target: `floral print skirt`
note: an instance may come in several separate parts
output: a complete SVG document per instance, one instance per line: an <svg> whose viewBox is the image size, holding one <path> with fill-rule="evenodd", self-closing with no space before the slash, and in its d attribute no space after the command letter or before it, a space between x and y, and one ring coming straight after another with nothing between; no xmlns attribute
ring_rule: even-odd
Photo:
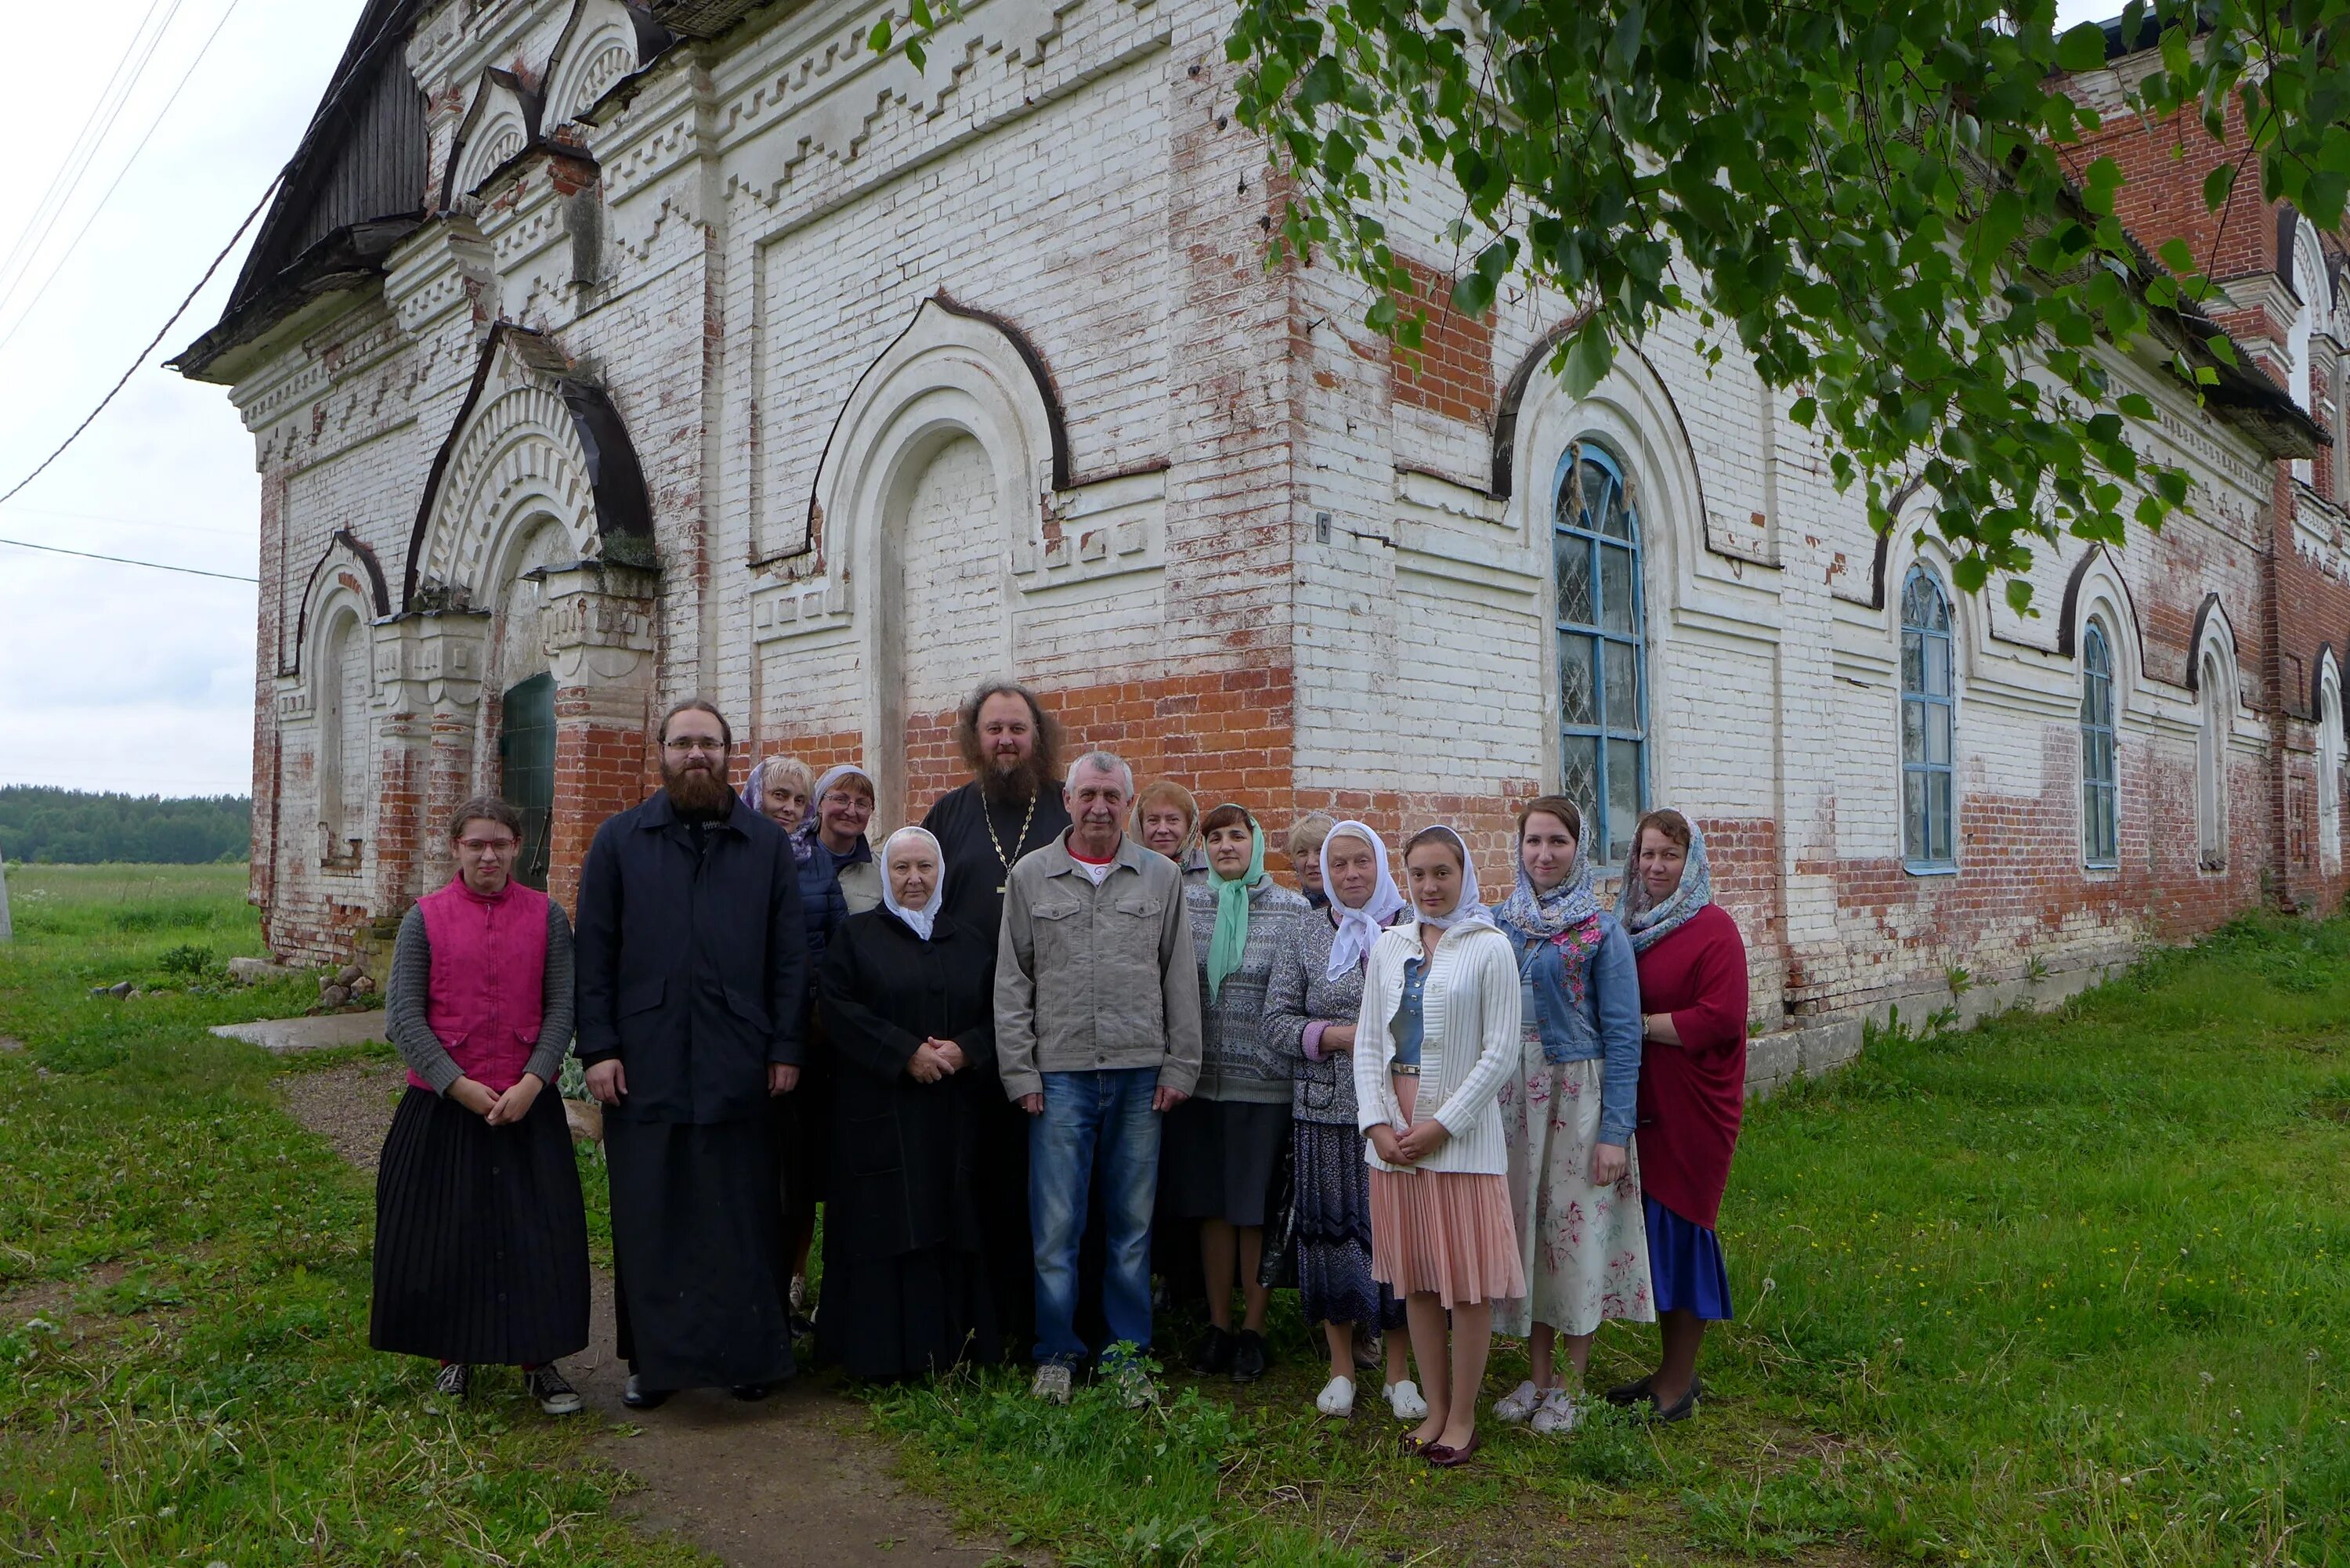
<svg viewBox="0 0 2350 1568"><path fill-rule="evenodd" d="M1499 1097L1508 1152L1508 1185L1530 1294L1501 1304L1495 1322L1496 1332L1522 1337L1538 1322L1572 1336L1593 1333L1607 1319L1649 1322L1655 1319L1647 1223L1639 1188L1638 1147L1630 1147L1626 1177L1607 1188L1593 1185L1588 1177L1600 1127L1604 1058L1555 1064L1530 1040L1519 1075L1504 1084Z"/></svg>
<svg viewBox="0 0 2350 1568"><path fill-rule="evenodd" d="M1354 1126L1298 1121L1294 1122L1295 1218L1301 1308L1306 1322L1352 1323L1373 1332L1404 1325L1404 1309L1390 1291L1373 1278L1369 1171L1363 1156L1363 1137Z"/></svg>

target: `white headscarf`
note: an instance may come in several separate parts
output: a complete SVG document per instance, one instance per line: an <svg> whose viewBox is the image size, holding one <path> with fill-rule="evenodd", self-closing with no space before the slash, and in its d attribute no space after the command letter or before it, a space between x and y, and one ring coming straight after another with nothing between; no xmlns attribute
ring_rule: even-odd
<svg viewBox="0 0 2350 1568"><path fill-rule="evenodd" d="M1420 910L1415 900L1412 907L1417 919L1422 923L1445 930L1458 925L1492 925L1491 914L1481 902L1479 886L1472 858L1462 836L1449 825L1438 824L1431 826L1453 838L1459 849L1462 868L1461 894L1453 909L1447 915L1432 917Z"/></svg>
<svg viewBox="0 0 2350 1568"><path fill-rule="evenodd" d="M1326 837L1319 855L1323 882L1337 927L1326 971L1326 979L1338 981L1361 964L1381 931L1408 904L1393 878L1387 847L1376 833L1360 821L1347 820L1336 824ZM1377 880L1367 902L1359 909L1345 906L1329 877L1328 857L1330 843L1343 834L1367 841L1376 853Z"/></svg>
<svg viewBox="0 0 2350 1568"><path fill-rule="evenodd" d="M883 906L908 926L921 940L931 940L935 924L942 904L945 865L942 849L937 838L922 827L909 825L889 835L881 848ZM926 904L919 909L909 908L899 901L889 870L889 858L891 847L901 839L914 836L929 844L938 860L938 871Z"/></svg>

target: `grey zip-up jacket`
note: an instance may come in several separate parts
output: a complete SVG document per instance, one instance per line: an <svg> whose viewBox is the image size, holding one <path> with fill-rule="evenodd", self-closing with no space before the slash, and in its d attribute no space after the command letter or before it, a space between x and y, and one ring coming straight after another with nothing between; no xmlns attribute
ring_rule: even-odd
<svg viewBox="0 0 2350 1568"><path fill-rule="evenodd" d="M1009 1099L1043 1092L1043 1074L1155 1067L1159 1085L1191 1095L1199 1076L1201 1056L1201 979L1186 914L1180 874L1174 864L1127 837L1098 888L1068 853L1065 836L1022 857L1007 878L995 978L998 1068Z"/></svg>

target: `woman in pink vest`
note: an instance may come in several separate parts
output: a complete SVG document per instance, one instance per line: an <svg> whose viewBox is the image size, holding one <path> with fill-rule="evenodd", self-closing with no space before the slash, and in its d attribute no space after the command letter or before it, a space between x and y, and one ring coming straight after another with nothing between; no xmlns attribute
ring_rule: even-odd
<svg viewBox="0 0 2350 1568"><path fill-rule="evenodd" d="M457 808L449 834L458 876L408 911L399 931L387 999L387 1032L410 1068L410 1085L385 1142L379 1171L371 1344L375 1348L437 1360L436 1392L463 1399L477 1364L522 1367L527 1391L550 1416L579 1411L582 1401L555 1364L588 1343L588 1263L582 1194L560 1096L548 1093L574 1031L572 933L562 910L545 894L510 879L521 847L521 816L503 800L482 795Z"/></svg>

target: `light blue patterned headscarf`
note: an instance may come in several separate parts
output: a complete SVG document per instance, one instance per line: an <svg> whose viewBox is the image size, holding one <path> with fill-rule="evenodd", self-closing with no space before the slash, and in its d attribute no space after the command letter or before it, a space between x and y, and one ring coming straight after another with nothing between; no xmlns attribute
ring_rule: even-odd
<svg viewBox="0 0 2350 1568"><path fill-rule="evenodd" d="M1682 815L1690 834L1684 871L1676 889L1662 901L1652 906L1648 903L1645 886L1637 870L1638 838L1634 846L1635 865L1627 870L1617 910L1637 952L1643 951L1691 919L1700 909L1713 900L1710 866L1703 836L1694 822Z"/></svg>
<svg viewBox="0 0 2350 1568"><path fill-rule="evenodd" d="M1514 890L1495 910L1497 919L1532 938L1554 938L1603 912L1596 890L1595 871L1580 836L1576 836L1575 856L1565 878L1547 892L1536 891L1520 857Z"/></svg>

